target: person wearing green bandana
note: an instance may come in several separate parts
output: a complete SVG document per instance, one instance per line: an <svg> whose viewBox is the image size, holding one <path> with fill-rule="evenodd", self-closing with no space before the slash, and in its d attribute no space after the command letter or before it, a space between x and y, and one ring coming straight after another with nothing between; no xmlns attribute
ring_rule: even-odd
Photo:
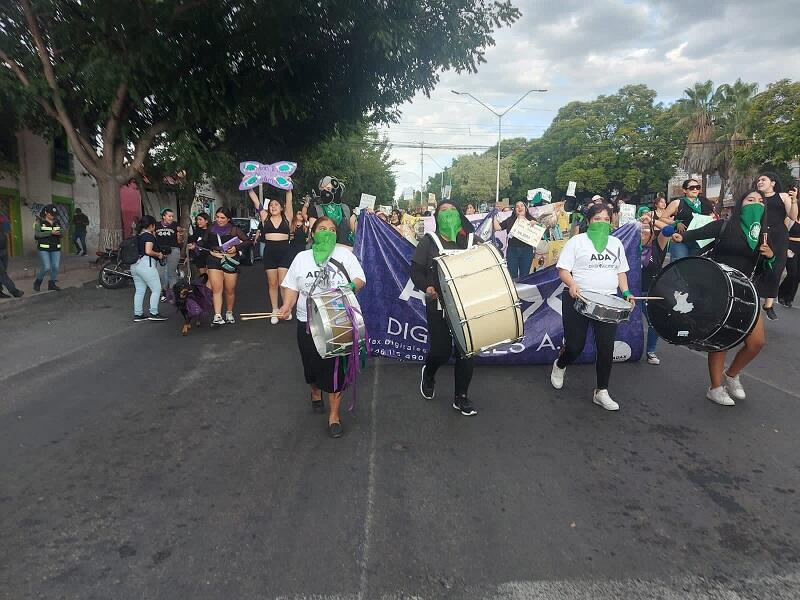
<svg viewBox="0 0 800 600"><path fill-rule="evenodd" d="M312 412L325 413L322 392L327 392L329 401L328 424L328 434L335 439L341 437L344 432L339 413L342 393L345 389L347 359L352 361L352 357L324 358L320 356L308 326L308 299L312 288L324 290L347 286L357 292L366 284L366 277L362 267L354 253L337 244L337 227L331 218L323 217L317 219L311 229L312 241L311 249L300 252L294 259L281 285L282 289L283 304L278 311L278 317L283 320L289 320L296 305L298 347L300 352L306 383L310 385Z"/></svg>
<svg viewBox="0 0 800 600"><path fill-rule="evenodd" d="M708 200L700 196L702 186L697 179L688 179L683 182L682 187L684 194L682 198L674 200L667 206L666 216L674 219L675 226L679 234L687 230L695 214L711 215L712 207ZM673 261L699 252L699 246L694 243L674 243L670 243L669 254Z"/></svg>
<svg viewBox="0 0 800 600"><path fill-rule="evenodd" d="M425 400L433 400L435 393L435 377L439 368L448 362L454 351L454 340L445 317L439 298L443 295L435 260L442 252L467 249L471 244L475 230L469 221L455 205L446 202L440 205L434 213L436 230L425 235L416 246L411 263L411 279L417 289L425 292L429 348L421 374L420 391ZM464 358L456 348L454 372L455 382L453 408L465 416L474 416L477 412L468 397L468 390L473 374L473 358Z"/></svg>
<svg viewBox="0 0 800 600"><path fill-rule="evenodd" d="M345 187L336 177L324 176L318 184L319 196L310 212L310 223L313 227L314 221L319 218L326 217L330 219L335 223L337 231L337 243L351 248L354 244L357 221L349 206L341 201Z"/></svg>
<svg viewBox="0 0 800 600"><path fill-rule="evenodd" d="M612 215L612 209L602 201L590 207L585 215L588 223L587 232L570 237L561 252L556 266L561 280L565 287L561 299L564 340L559 356L554 362L551 374L551 383L556 390L563 387L566 368L583 352L589 326L593 328L596 351L596 387L593 392L593 402L607 410L616 411L620 407L609 395L608 388L613 361L613 354L617 325L588 318L576 310L575 302L583 290L612 296L619 290L625 299L634 307L635 301L628 287L627 274L629 267L623 244L618 238L610 236Z"/></svg>
<svg viewBox="0 0 800 600"><path fill-rule="evenodd" d="M761 235L766 228L767 218L763 192L751 190L736 201L729 220L717 220L697 229L673 234L673 242L690 243L699 240L714 239L715 243L711 258L715 261L733 268L752 278L771 272L775 259L774 249L769 240L765 243ZM741 371L759 354L765 343L765 332L763 319L759 312L757 322L727 370L725 370L726 352L712 352L708 354L708 366L711 383L706 395L709 400L724 406L733 406L736 400L744 400L746 395L739 378Z"/></svg>

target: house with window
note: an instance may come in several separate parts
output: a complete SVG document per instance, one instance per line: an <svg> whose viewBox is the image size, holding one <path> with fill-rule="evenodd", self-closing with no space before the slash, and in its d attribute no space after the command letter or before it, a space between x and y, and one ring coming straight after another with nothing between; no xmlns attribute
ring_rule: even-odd
<svg viewBox="0 0 800 600"><path fill-rule="evenodd" d="M96 182L75 159L63 134L57 135L50 140L26 130L14 131L0 126L0 211L7 216L11 224L11 233L8 239L0 242L6 244L10 256L33 255L37 253L33 235L35 217L46 204L53 204L57 206L62 221L66 221L65 225L70 227L76 207L89 217L90 224L87 231L87 241L90 248L96 248L99 229L99 198ZM65 236L64 252L73 251L71 236Z"/></svg>

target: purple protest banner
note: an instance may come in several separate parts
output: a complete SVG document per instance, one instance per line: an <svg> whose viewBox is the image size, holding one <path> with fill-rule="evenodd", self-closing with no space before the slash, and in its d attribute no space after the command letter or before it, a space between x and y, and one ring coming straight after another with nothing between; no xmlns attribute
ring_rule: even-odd
<svg viewBox="0 0 800 600"><path fill-rule="evenodd" d="M375 216L364 212L360 217L354 250L365 271L368 283L358 296L369 334L373 354L409 361L423 361L428 348L427 333L423 292L414 288L410 278L410 262L415 247ZM553 266L516 280L516 287L521 301L524 320L524 338L518 343L500 346L481 354L477 359L480 364L550 364L555 360L562 342L561 293L564 288ZM637 361L642 355L644 340L641 308L637 306L629 321L618 325L614 355L615 361ZM629 287L636 295L640 293L641 277L639 252L640 230L636 222L617 229L613 234L622 241L631 270L628 274ZM594 360L593 339L590 329L586 347L577 362L590 362Z"/></svg>

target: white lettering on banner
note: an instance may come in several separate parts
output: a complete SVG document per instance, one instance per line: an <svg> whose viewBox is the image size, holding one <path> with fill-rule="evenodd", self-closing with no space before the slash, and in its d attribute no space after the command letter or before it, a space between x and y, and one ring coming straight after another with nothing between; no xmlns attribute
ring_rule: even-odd
<svg viewBox="0 0 800 600"><path fill-rule="evenodd" d="M544 304L544 300L537 286L531 284L517 283L515 286L519 299L532 304L523 312L523 321L525 321L536 312L536 310Z"/></svg>
<svg viewBox="0 0 800 600"><path fill-rule="evenodd" d="M566 289L566 285L562 282L548 299L547 303L549 307L560 315L562 315L562 306L561 295L563 290Z"/></svg>
<svg viewBox="0 0 800 600"><path fill-rule="evenodd" d="M505 355L509 353L515 354L524 352L526 348L524 344L519 342L517 342L505 347L499 347L488 350L480 353L481 356L500 355Z"/></svg>
<svg viewBox="0 0 800 600"><path fill-rule="evenodd" d="M409 328L409 323L402 323L393 317L389 317L387 328L387 335L402 335L403 339L407 339L410 337L415 341L424 344L428 341L427 329L421 326L416 326Z"/></svg>
<svg viewBox="0 0 800 600"><path fill-rule="evenodd" d="M557 349L549 336L549 334L545 333L543 339L539 345L536 349L537 352L544 348L549 348L555 350Z"/></svg>
<svg viewBox="0 0 800 600"><path fill-rule="evenodd" d="M425 294L421 291L416 289L411 279L409 279L399 297L400 300L407 302L412 298L416 298L425 304Z"/></svg>

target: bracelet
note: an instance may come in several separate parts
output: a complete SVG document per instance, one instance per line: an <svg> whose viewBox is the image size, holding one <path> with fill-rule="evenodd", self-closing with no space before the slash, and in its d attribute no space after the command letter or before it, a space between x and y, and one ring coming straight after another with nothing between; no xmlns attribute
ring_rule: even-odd
<svg viewBox="0 0 800 600"><path fill-rule="evenodd" d="M633 295L630 291L631 290L626 290L622 292L622 295L625 300L626 300Z"/></svg>

